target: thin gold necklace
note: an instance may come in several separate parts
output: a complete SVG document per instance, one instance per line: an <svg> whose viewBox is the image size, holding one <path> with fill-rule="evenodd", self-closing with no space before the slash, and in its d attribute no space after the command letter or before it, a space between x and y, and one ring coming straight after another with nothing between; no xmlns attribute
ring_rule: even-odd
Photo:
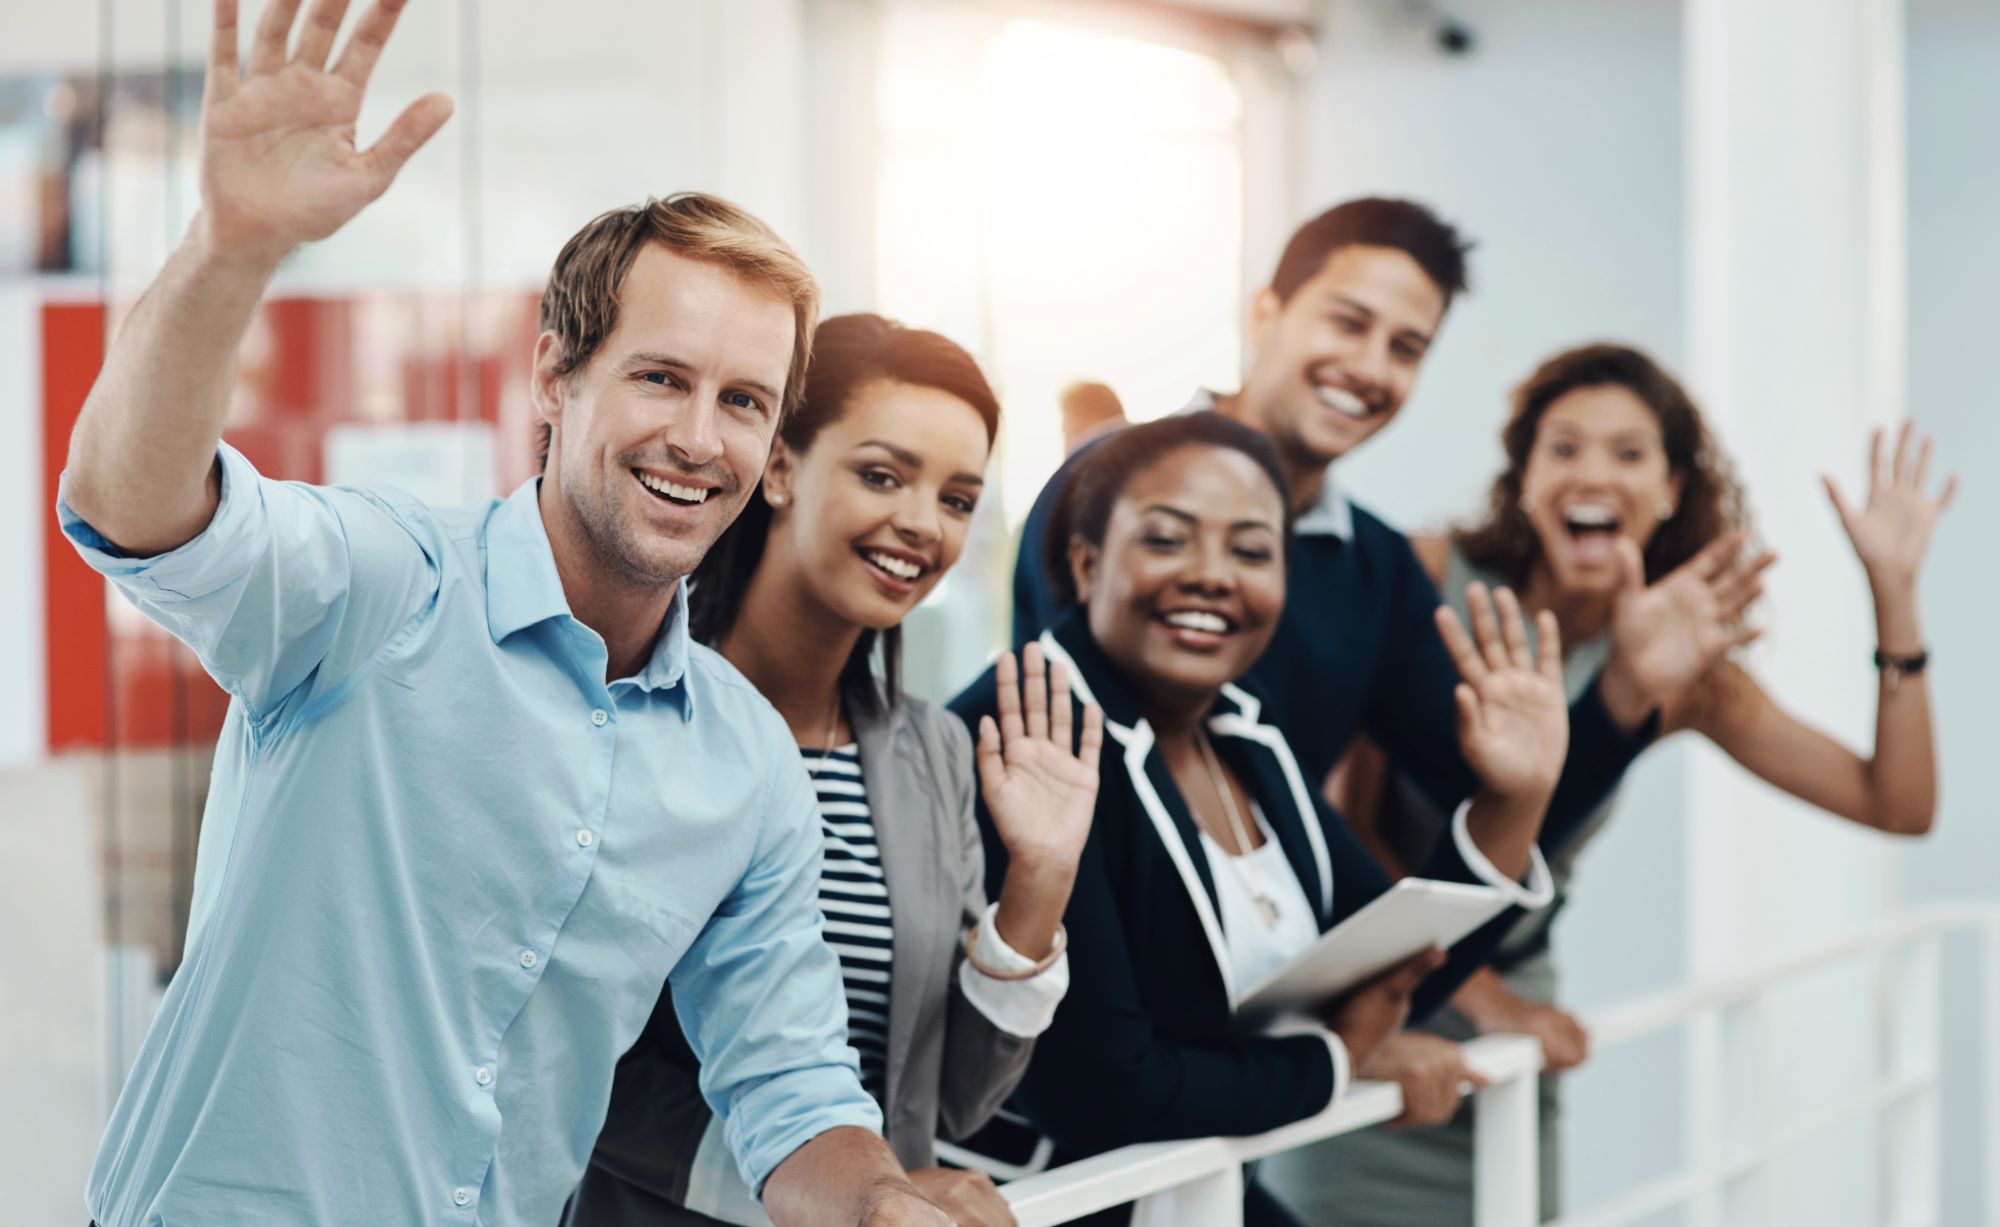
<svg viewBox="0 0 2000 1227"><path fill-rule="evenodd" d="M1212 782L1222 802L1240 851L1240 855L1223 857L1245 890L1251 895L1260 916L1268 926L1275 927L1280 919L1279 909L1272 899L1238 862L1252 852L1250 837L1205 730L1196 728L1195 739L1201 751Z"/></svg>
<svg viewBox="0 0 2000 1227"><path fill-rule="evenodd" d="M830 712L821 755L810 772L815 781L821 777L835 748L835 741L841 708L840 698L837 693Z"/></svg>

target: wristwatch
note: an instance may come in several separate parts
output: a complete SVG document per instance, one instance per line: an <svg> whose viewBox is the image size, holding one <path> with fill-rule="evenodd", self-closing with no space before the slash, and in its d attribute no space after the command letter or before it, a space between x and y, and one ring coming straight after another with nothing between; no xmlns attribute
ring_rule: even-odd
<svg viewBox="0 0 2000 1227"><path fill-rule="evenodd" d="M1888 690L1895 691L1904 677L1922 674L1928 662L1928 650L1923 650L1911 656L1894 656L1886 654L1878 648L1873 655L1874 664L1880 672Z"/></svg>

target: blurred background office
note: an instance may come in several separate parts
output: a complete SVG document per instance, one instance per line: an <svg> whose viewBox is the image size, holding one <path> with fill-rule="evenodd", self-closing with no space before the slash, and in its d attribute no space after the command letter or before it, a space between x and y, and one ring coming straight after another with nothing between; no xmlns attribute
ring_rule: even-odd
<svg viewBox="0 0 2000 1227"><path fill-rule="evenodd" d="M1858 487L1867 428L1912 413L1965 482L1924 576L1945 777L1937 834L1906 848L1807 815L1699 745L1671 743L1643 761L1557 932L1573 1004L1587 1011L1755 965L1941 898L1994 900L2000 877L2000 757L1988 752L1999 660L1989 528L2000 520L2000 422L1989 372L1999 233L2000 6L1989 0L517 0L414 0L370 93L364 141L419 92L443 88L459 105L448 128L357 223L289 261L246 347L228 437L273 476L397 485L446 503L502 494L532 473L526 376L539 282L563 239L603 208L690 187L732 196L791 238L824 282L827 311L876 310L947 333L981 357L1010 415L972 550L910 628L913 690L947 696L1000 644L1017 523L1065 450L1064 396L1094 381L1135 421L1174 411L1197 386L1235 387L1245 307L1295 223L1345 196L1395 193L1425 200L1476 238L1474 293L1454 309L1399 424L1337 470L1349 493L1407 529L1475 511L1495 466L1506 391L1550 351L1597 337L1637 343L1685 375L1747 479L1762 536L1782 554L1753 665L1782 699L1865 746L1875 688L1865 585L1816 482L1822 470ZM103 1118L179 954L220 696L188 653L120 602L63 545L50 511L69 432L108 336L179 237L192 210L206 0L106 0L0 11L0 404L11 445L0 452L0 1223L72 1224ZM1979 1222L2000 1157L2000 1076L1977 1052L1994 1019L1970 945L1944 945L1940 1077L1855 1100L1909 1024L1888 1005L1912 990L1902 964L1862 962L1801 979L1748 1013L1606 1051L1572 1082L1566 1204L1585 1210L1698 1170L1716 1178L1629 1221L1645 1224ZM1935 1199L1907 1218L1895 1172L1936 1162ZM1727 1095L1690 1091L1720 1062Z"/></svg>

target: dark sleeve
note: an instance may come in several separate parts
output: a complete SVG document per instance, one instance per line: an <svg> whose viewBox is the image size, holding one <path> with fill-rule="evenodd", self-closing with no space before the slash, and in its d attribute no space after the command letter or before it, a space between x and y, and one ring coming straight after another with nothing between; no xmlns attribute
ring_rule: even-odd
<svg viewBox="0 0 2000 1227"><path fill-rule="evenodd" d="M1460 678L1434 622L1440 596L1405 538L1397 537L1396 579L1391 588L1396 611L1376 676L1364 725L1400 772L1413 780L1440 812L1449 814L1480 786L1463 757L1457 741L1457 719L1453 692ZM1545 817L1538 843L1551 856L1565 847L1657 732L1657 716L1630 735L1619 728L1602 705L1595 678L1569 709L1569 744L1562 772Z"/></svg>
<svg viewBox="0 0 2000 1227"><path fill-rule="evenodd" d="M1504 937L1527 912L1519 906L1509 906L1493 919L1449 948L1446 963L1421 983L1413 996L1409 1021L1413 1024L1423 1021L1443 1005L1472 974L1490 961ZM1390 878L1331 806L1322 805L1320 814L1335 878L1335 925L1384 893L1391 884ZM1437 840L1430 857L1412 876L1433 880L1480 884L1483 880L1466 864L1448 827Z"/></svg>
<svg viewBox="0 0 2000 1227"><path fill-rule="evenodd" d="M1394 536L1389 552L1392 576L1385 588L1392 612L1381 654L1374 670L1362 725L1400 772L1413 780L1440 811L1449 814L1478 787L1478 781L1459 749L1454 691L1460 677L1435 626L1435 612L1440 602L1438 593L1405 537ZM1338 750L1307 748L1300 753L1318 777L1330 769Z"/></svg>
<svg viewBox="0 0 2000 1227"><path fill-rule="evenodd" d="M1316 1034L1285 1038L1231 1037L1207 1044L1179 1042L1158 1032L1133 977L1129 939L1118 909L1101 829L1093 829L1080 861L1077 880L1065 917L1072 984L1048 1031L1042 1035L1017 1099L1035 1124L1064 1149L1092 1155L1137 1142L1258 1134L1310 1116L1329 1106L1336 1074L1328 1044ZM1005 854L982 803L978 810L987 859L989 890L1004 870ZM971 691L952 707L971 724L983 713L964 703ZM1111 759L1106 772L1123 772Z"/></svg>

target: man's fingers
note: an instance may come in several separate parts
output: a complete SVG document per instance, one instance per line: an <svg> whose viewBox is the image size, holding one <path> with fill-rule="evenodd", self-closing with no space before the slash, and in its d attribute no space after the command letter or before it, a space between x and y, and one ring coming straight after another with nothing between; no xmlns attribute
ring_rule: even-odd
<svg viewBox="0 0 2000 1227"><path fill-rule="evenodd" d="M1921 443L1909 483L1920 493L1925 486L1934 449L1934 439L1926 436Z"/></svg>
<svg viewBox="0 0 2000 1227"><path fill-rule="evenodd" d="M1463 679L1476 686L1486 677L1487 669L1463 623L1450 607L1440 605L1434 615L1437 628L1449 654Z"/></svg>
<svg viewBox="0 0 2000 1227"><path fill-rule="evenodd" d="M1947 478L1945 485L1939 497L1937 504L1938 510L1941 511L1948 507L1952 501L1958 488L1958 476L1954 474Z"/></svg>
<svg viewBox="0 0 2000 1227"><path fill-rule="evenodd" d="M316 70L324 69L348 7L348 0L314 0L307 11L305 23L297 48L292 57L294 62Z"/></svg>
<svg viewBox="0 0 2000 1227"><path fill-rule="evenodd" d="M407 0L376 0L360 18L332 70L334 74L343 77L358 87L365 87L405 5Z"/></svg>
<svg viewBox="0 0 2000 1227"><path fill-rule="evenodd" d="M420 98L401 113L388 130L363 156L379 179L380 189L384 190L413 154L433 137L451 116L454 108L450 99L441 93L432 93Z"/></svg>
<svg viewBox="0 0 2000 1227"><path fill-rule="evenodd" d="M998 724L1005 743L1011 745L1024 735L1021 712L1020 671L1011 652L1002 652L996 663L996 697L999 716Z"/></svg>
<svg viewBox="0 0 2000 1227"><path fill-rule="evenodd" d="M1898 431L1892 467L1889 476L1892 484L1901 484L1907 481L1910 463L1909 448L1912 435L1912 422L1905 417Z"/></svg>
<svg viewBox="0 0 2000 1227"><path fill-rule="evenodd" d="M1049 693L1047 661L1039 644L1031 642L1021 651L1024 677L1023 694L1026 736L1033 740L1046 740L1049 735Z"/></svg>
<svg viewBox="0 0 2000 1227"><path fill-rule="evenodd" d="M206 89L210 97L224 97L235 88L239 75L239 0L215 0L213 26Z"/></svg>
<svg viewBox="0 0 2000 1227"><path fill-rule="evenodd" d="M277 72L286 62L290 32L301 4L301 0L270 0L260 20L253 44L249 67L252 74Z"/></svg>

